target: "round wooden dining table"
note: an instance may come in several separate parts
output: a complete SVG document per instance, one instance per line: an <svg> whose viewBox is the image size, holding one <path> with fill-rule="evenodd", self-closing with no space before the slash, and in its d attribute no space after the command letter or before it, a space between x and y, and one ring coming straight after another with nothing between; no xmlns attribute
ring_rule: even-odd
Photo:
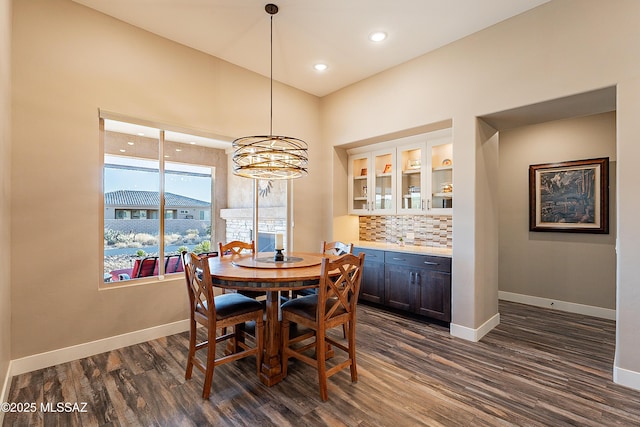
<svg viewBox="0 0 640 427"><path fill-rule="evenodd" d="M260 377L261 382L269 387L282 381L282 365L280 351L280 326L279 315L280 301L279 292L313 288L317 288L319 284L322 258L336 258L332 255L324 255L320 253L306 253L296 252L284 255L284 261L274 261L274 253L259 252L252 254L228 255L209 258L209 266L213 284L218 287L227 289L257 291L265 291L266 298L265 348Z"/></svg>

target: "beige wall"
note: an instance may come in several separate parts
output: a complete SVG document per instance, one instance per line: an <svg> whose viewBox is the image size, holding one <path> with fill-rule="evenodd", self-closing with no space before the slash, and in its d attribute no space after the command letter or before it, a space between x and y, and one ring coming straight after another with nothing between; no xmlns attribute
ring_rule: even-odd
<svg viewBox="0 0 640 427"><path fill-rule="evenodd" d="M500 163L499 186L500 214L499 290L503 291L604 308L615 309L616 273L615 239L616 231L615 221L616 131L616 121L615 112L579 118L557 121L500 132ZM610 157L610 233L606 235L563 233L529 232L528 165L593 158Z"/></svg>
<svg viewBox="0 0 640 427"><path fill-rule="evenodd" d="M98 290L102 260L101 187L101 154L98 138L98 108L133 117L229 138L266 132L269 114L269 84L266 78L133 27L67 0L16 0L14 4L12 65L13 80L12 225L11 250L13 254L49 254L35 259L14 255L11 259L13 321L11 354L13 359L185 319L187 303L181 276L163 282L110 290ZM311 173L319 172L312 157L319 149L319 99L283 85L274 85L274 130L306 139L311 145ZM316 242L321 239L321 201L304 195L304 202L295 215L300 218L296 224L300 232ZM320 183L309 178L302 179L294 191L316 195Z"/></svg>
<svg viewBox="0 0 640 427"><path fill-rule="evenodd" d="M637 18L640 14L640 2L633 0L617 0L604 3L598 0L564 0L550 2L535 9L323 98L323 126L328 144L340 146L449 119L453 119L456 195L454 208L452 326L476 332L497 315L498 245L498 185L497 176L498 154L494 132L478 123L476 117L613 85L617 85L617 212L618 216L617 301L617 344L616 367L625 372L640 372L640 346L637 341L637 331L640 326L640 291L636 283L640 274L637 213L640 209L640 201L634 188L640 188L640 170L637 166L640 150L636 137L640 132L640 78L640 58L635 54L640 33Z"/></svg>
<svg viewBox="0 0 640 427"><path fill-rule="evenodd" d="M10 164L11 140L10 102L11 98L10 73L10 44L11 22L11 0L0 0L0 242L3 242L0 246L0 393L4 384L11 355L11 278L10 271L11 247L8 243L10 239L10 196L11 192L10 185L11 162ZM0 413L0 423L3 417Z"/></svg>

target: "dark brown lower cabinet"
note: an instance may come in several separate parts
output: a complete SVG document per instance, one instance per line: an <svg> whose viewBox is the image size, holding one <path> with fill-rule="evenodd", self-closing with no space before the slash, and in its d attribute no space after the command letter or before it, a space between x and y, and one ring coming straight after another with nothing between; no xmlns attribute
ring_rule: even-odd
<svg viewBox="0 0 640 427"><path fill-rule="evenodd" d="M384 304L389 307L406 311L413 311L412 308L416 299L417 288L414 283L414 272L407 270L406 266L390 263L385 265L385 299Z"/></svg>
<svg viewBox="0 0 640 427"><path fill-rule="evenodd" d="M419 297L415 308L415 312L420 315L426 316L448 322L451 320L451 274L439 271L429 270L424 270L418 273L418 279Z"/></svg>
<svg viewBox="0 0 640 427"><path fill-rule="evenodd" d="M365 252L365 265L361 287L360 299L381 304L388 307L448 322L451 320L451 258L390 251L383 251L359 248L354 248L355 253ZM381 263L381 254L384 254L384 261ZM371 260L367 259L372 251Z"/></svg>
<svg viewBox="0 0 640 427"><path fill-rule="evenodd" d="M360 290L359 299L379 304L384 304L385 276L384 251L359 248L353 251L357 254L365 252L365 260Z"/></svg>

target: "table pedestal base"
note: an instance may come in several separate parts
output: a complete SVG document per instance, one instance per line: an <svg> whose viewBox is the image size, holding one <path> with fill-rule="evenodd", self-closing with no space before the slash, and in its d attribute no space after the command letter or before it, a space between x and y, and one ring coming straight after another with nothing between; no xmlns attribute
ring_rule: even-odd
<svg viewBox="0 0 640 427"><path fill-rule="evenodd" d="M279 292L267 292L266 307L265 344L265 349L259 378L262 383L270 387L282 381L283 377L282 372L281 343L281 336L279 316L280 303L279 298ZM325 353L326 360L334 357L334 350L328 343ZM271 319L277 319L272 322Z"/></svg>
<svg viewBox="0 0 640 427"><path fill-rule="evenodd" d="M271 386L277 384L282 380L282 368L280 350L281 342L280 331L279 310L280 304L278 291L269 291L266 295L266 313L265 336L265 347L260 376L260 381L267 386Z"/></svg>

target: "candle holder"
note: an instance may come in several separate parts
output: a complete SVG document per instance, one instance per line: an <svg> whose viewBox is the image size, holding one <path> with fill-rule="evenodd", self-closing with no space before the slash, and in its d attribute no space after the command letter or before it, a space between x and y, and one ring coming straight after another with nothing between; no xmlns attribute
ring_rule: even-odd
<svg viewBox="0 0 640 427"><path fill-rule="evenodd" d="M282 249L275 249L276 252L274 256L274 261L278 262L279 261L284 261L284 256L282 252Z"/></svg>

